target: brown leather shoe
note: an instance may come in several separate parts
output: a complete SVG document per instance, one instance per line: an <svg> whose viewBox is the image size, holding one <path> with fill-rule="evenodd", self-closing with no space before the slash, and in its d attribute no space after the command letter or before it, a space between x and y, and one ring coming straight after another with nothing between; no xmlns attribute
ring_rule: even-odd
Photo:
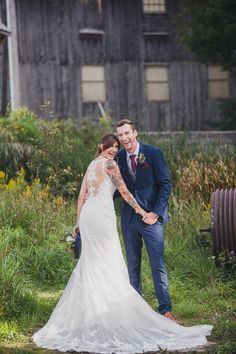
<svg viewBox="0 0 236 354"><path fill-rule="evenodd" d="M175 317L173 313L168 311L169 312L167 312L162 315L169 319L175 321L177 324L182 325L183 325L183 323Z"/></svg>

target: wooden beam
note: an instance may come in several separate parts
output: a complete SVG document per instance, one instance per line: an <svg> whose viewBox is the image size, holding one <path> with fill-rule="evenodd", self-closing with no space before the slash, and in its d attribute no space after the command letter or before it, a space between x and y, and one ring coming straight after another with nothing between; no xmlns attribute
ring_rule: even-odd
<svg viewBox="0 0 236 354"><path fill-rule="evenodd" d="M8 51L9 65L10 87L10 101L12 110L15 110L20 107L21 103L20 98L20 87L19 64L18 46L17 35L17 26L16 13L15 0L6 0L7 14L7 24L11 31L11 36L8 37Z"/></svg>
<svg viewBox="0 0 236 354"><path fill-rule="evenodd" d="M6 36L10 35L11 32L9 30L2 22L0 17L0 35Z"/></svg>

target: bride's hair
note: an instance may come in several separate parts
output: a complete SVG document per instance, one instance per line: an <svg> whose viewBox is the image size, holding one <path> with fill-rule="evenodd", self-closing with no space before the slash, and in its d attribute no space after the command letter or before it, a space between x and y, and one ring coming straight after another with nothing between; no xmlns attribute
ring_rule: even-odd
<svg viewBox="0 0 236 354"><path fill-rule="evenodd" d="M101 138L100 145L98 147L97 151L99 155L103 150L105 150L111 147L115 143L119 144L118 145L118 150L120 147L120 143L116 135L112 133L110 133L105 135ZM101 148L101 145L103 145L103 148Z"/></svg>

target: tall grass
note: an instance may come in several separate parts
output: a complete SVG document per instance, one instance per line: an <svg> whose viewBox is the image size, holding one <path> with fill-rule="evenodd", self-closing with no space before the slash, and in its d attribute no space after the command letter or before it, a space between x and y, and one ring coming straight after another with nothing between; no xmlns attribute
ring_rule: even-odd
<svg viewBox="0 0 236 354"><path fill-rule="evenodd" d="M37 180L29 187L24 180L24 176L22 171L15 180L10 180L7 184L1 183L0 188L0 262L0 318L18 318L27 313L32 314L38 309L38 303L36 293L37 286L51 286L60 287L67 280L74 265L74 260L65 244L61 242L67 229L73 225L75 218L75 210L61 198L50 196L46 187Z"/></svg>
<svg viewBox="0 0 236 354"><path fill-rule="evenodd" d="M209 201L212 191L222 188L232 188L236 187L236 147L227 145L228 144L223 145L216 141L209 144L202 144L194 142L189 142L186 136L175 139L166 139L158 140L157 136L143 134L141 137L145 142L160 146L163 151L171 172L174 186L174 194L176 198L179 198L183 201L190 201L194 198L200 202L204 201L206 203Z"/></svg>

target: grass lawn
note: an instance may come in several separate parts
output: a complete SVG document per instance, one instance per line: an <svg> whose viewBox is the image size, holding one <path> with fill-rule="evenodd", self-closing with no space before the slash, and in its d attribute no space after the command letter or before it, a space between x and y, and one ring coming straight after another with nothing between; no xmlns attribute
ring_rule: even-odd
<svg viewBox="0 0 236 354"><path fill-rule="evenodd" d="M212 324L214 328L209 342L217 343L206 349L205 353L233 353L236 347L235 339L236 323L236 309L235 302L236 294L233 268L228 269L221 266L216 267L215 260L212 256L210 246L211 242L208 235L204 236L200 235L199 230L203 223L209 223L209 210L201 211L197 204L193 203L184 210L172 210L172 217L166 228L166 262L168 270L170 290L173 304L173 312L187 325L204 324ZM30 340L31 335L45 323L62 293L63 289L72 270L76 263L72 254L65 243L59 242L61 230L55 228L53 237L46 236L42 245L33 245L36 250L35 257L42 257L39 247L44 247L45 241L52 252L56 240L60 250L60 254L64 259L64 265L61 269L63 282L59 274L50 274L43 279L37 279L37 274L29 274L19 267L20 276L23 282L20 286L19 294L10 293L13 298L9 300L9 306L13 305L6 316L2 314L0 322L0 353L32 353L36 350L37 353L54 353L52 352L33 349ZM147 253L144 246L142 268L143 292L144 297L153 308L157 308L152 279ZM62 218L58 224L61 228L62 221L68 218L69 214L73 215L73 205L60 211ZM26 248L21 249L18 238L18 251L23 259L28 247L32 251L32 240L24 239ZM50 268L50 252L44 249L47 254L45 260ZM19 313L15 307L17 300L20 308ZM185 212L185 218L180 217L181 212ZM31 263L36 261L31 253ZM13 270L8 263L8 272ZM24 306L23 301L28 302L28 306ZM36 260L42 266L41 259ZM5 262L10 260L5 256ZM14 238L12 232L9 237ZM26 285L27 292L23 291ZM51 283L52 277L56 278ZM20 296L18 300L14 296ZM41 268L42 272L46 271Z"/></svg>

